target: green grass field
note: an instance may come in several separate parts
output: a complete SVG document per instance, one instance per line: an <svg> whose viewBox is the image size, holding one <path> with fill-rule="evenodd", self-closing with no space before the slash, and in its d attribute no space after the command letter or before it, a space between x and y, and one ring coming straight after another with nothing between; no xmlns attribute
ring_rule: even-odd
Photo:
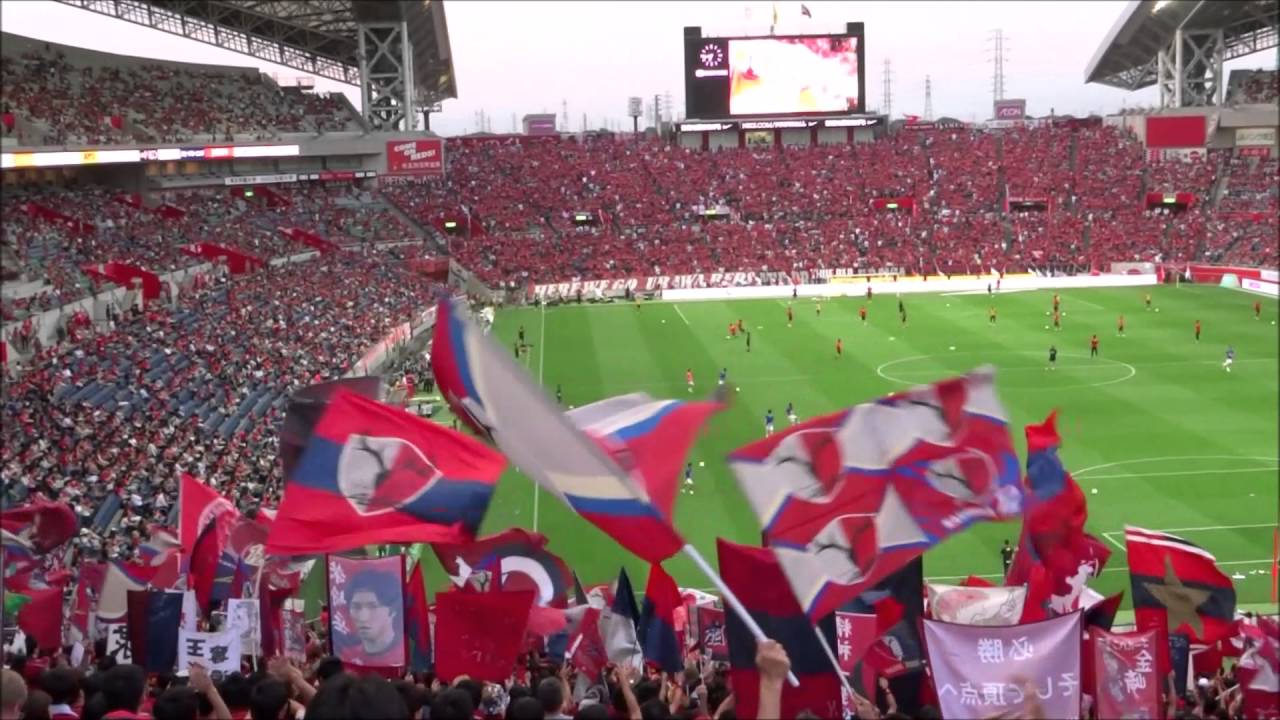
<svg viewBox="0 0 1280 720"><path fill-rule="evenodd" d="M1110 540L1116 553L1094 588L1106 594L1128 587L1122 528L1126 523L1178 533L1214 552L1225 571L1233 575L1242 605L1269 601L1272 535L1277 524L1278 427L1277 304L1265 298L1261 321L1253 319L1254 295L1213 287L1152 288L1156 311L1144 311L1141 288L1062 291L1063 329L1048 330L1052 291L998 294L998 325L989 326L987 295L907 295L910 326L900 327L894 296L875 297L865 327L856 316L862 299L824 300L820 318L813 299L794 302L795 324L787 328L784 301L768 300L600 305L510 309L499 313L494 333L509 348L522 324L531 347L524 361L551 393L561 384L566 404L579 405L617 394L642 390L656 397L687 397L684 368L693 367L699 394L712 392L721 366L737 389L731 407L713 420L693 451L696 491L677 498L677 527L714 563L716 536L754 544L760 529L723 460L729 451L762 435L765 410L772 407L779 431L787 425L783 409L791 400L803 419L990 363L994 364L1020 456L1025 450L1021 427L1059 408L1064 460L1090 501L1089 531ZM604 535L513 471L502 481L486 520L486 532L515 526L538 529L588 584L611 580L623 563L640 591L648 570ZM969 574L999 576L999 543L1018 540L1019 524L980 524L933 549L925 557L925 572L932 580L957 582ZM665 564L681 586L708 587L708 583L682 554ZM726 337L726 326L741 318L752 332L752 349ZM1238 352L1232 373L1220 367L1228 343ZM1058 368L1046 371L1049 344L1059 347ZM1089 358L1089 336L1098 333L1101 357ZM1198 317L1205 328L1199 345L1193 341L1193 323ZM1115 320L1126 315L1127 336L1117 337ZM844 358L835 358L835 339L844 341Z"/></svg>

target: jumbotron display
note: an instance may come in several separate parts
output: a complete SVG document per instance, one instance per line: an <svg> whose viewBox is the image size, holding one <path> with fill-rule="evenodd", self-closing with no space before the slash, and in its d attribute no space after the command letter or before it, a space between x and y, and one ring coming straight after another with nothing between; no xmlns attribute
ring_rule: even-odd
<svg viewBox="0 0 1280 720"><path fill-rule="evenodd" d="M705 38L688 27L685 39L686 113L689 118L705 119L772 116L858 114L864 109L864 49L862 25L851 23L845 34L831 35Z"/></svg>

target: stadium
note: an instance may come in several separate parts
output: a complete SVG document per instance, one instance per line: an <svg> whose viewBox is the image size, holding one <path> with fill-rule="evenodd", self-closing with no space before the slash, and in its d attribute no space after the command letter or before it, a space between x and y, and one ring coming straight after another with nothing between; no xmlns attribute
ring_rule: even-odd
<svg viewBox="0 0 1280 720"><path fill-rule="evenodd" d="M1055 40L1037 19L1020 40L1073 45L1069 81L1045 60L1016 99L1003 30L994 31L990 77L959 88L940 68L904 89L913 56L955 50L902 45L914 20L883 3L794 2L731 4L618 4L635 37L597 38L608 9L547 4L546 36L516 45L472 1L71 0L5 3L0 46L0 268L4 654L0 717L427 717L436 718L691 717L1280 717L1280 325L1280 14L1274 2L1109 2ZM596 54L600 75L557 43L560 12L575 52ZM513 27L542 4L492 4ZM563 100L550 89L544 61L575 81Z"/></svg>

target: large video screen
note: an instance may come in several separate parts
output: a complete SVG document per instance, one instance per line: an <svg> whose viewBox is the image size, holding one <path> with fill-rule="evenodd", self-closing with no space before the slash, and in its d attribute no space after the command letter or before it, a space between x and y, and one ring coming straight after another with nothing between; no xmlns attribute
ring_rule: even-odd
<svg viewBox="0 0 1280 720"><path fill-rule="evenodd" d="M708 119L753 116L820 115L863 113L863 51L861 33L845 35L735 38L686 38L686 115L691 118Z"/></svg>

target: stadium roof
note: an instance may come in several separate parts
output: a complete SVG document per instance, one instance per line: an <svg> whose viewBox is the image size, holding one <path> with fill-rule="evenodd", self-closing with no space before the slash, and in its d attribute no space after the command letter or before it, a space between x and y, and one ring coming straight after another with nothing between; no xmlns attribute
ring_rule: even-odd
<svg viewBox="0 0 1280 720"><path fill-rule="evenodd" d="M413 72L417 98L426 105L458 96L442 0L59 0L66 4L167 32L318 76L360 86L357 22L406 22L413 49Z"/></svg>
<svg viewBox="0 0 1280 720"><path fill-rule="evenodd" d="M1276 47L1279 11L1275 0L1133 0L1125 9L1091 60L1085 72L1085 83L1098 83L1127 90L1136 90L1157 84L1157 53L1170 45L1178 28L1185 31L1224 30L1224 61Z"/></svg>

